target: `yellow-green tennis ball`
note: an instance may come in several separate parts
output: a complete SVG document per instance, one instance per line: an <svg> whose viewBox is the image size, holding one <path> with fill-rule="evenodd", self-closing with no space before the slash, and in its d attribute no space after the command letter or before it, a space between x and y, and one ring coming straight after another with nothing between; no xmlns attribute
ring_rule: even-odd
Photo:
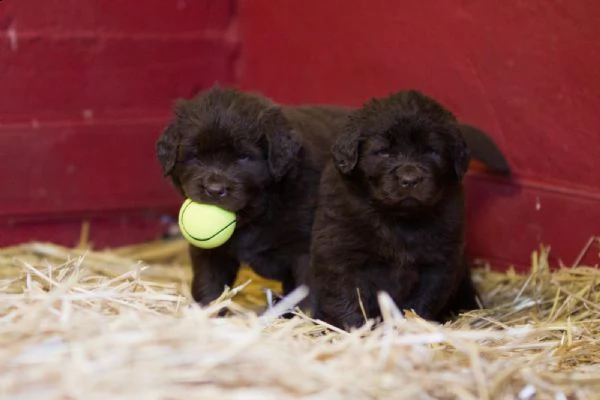
<svg viewBox="0 0 600 400"><path fill-rule="evenodd" d="M205 249L210 249L218 247L225 243L232 235L236 226L236 214L213 205L197 203L187 199L180 208L179 217L179 225L182 235L192 244L197 247Z"/></svg>

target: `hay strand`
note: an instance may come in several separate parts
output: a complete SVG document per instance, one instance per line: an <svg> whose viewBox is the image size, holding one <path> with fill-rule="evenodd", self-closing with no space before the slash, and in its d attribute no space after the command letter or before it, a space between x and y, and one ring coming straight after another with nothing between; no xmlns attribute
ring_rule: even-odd
<svg viewBox="0 0 600 400"><path fill-rule="evenodd" d="M244 269L235 285L208 307L202 308L193 303L189 294L189 270L182 241L157 242L107 251L90 251L84 241L75 250L38 242L0 250L0 397L15 399L103 399L111 397L138 399L256 399L595 399L600 388L600 271L591 267L549 268L547 248L533 253L531 270L526 274L496 272L488 268L476 270L475 279L487 308L468 313L443 326L423 320L409 311L403 314L384 292L377 297L385 320L371 330L371 325L347 333L297 312L292 319L279 319L307 294L302 288L267 309L264 288L276 291L278 285L262 280ZM224 306L231 312L228 318L215 317Z"/></svg>

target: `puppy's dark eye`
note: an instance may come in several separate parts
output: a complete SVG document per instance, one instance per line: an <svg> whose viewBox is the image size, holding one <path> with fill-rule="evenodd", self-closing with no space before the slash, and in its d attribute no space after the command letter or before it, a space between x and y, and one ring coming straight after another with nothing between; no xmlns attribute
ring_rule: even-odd
<svg viewBox="0 0 600 400"><path fill-rule="evenodd" d="M442 152L436 149L429 149L427 153L431 158L436 159L436 160L441 159L442 155Z"/></svg>
<svg viewBox="0 0 600 400"><path fill-rule="evenodd" d="M390 154L389 150L385 149L381 149L373 152L374 155L380 157L385 158L390 156Z"/></svg>
<svg viewBox="0 0 600 400"><path fill-rule="evenodd" d="M238 157L238 162L243 163L250 161L252 158L253 157L249 154L245 153L244 154L240 154Z"/></svg>
<svg viewBox="0 0 600 400"><path fill-rule="evenodd" d="M183 164L187 165L191 165L197 163L197 157L193 154L186 154L182 159Z"/></svg>

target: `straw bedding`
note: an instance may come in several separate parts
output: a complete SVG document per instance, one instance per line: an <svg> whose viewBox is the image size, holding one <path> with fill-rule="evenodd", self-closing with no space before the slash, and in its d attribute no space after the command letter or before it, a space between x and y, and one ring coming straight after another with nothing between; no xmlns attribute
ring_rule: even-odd
<svg viewBox="0 0 600 400"><path fill-rule="evenodd" d="M0 250L0 398L29 399L301 399L600 399L600 271L590 267L550 269L545 248L533 254L531 272L523 275L478 269L475 276L488 308L461 316L457 321L443 326L427 322L409 314L404 318L384 294L380 299L386 322L372 331L367 328L350 333L337 331L301 315L285 321L275 317L285 310L286 303L263 312L265 285L277 291L277 285L257 278L245 269L238 281L239 285L251 277L252 283L224 293L217 303L227 305L234 315L227 318L214 318L216 306L200 309L191 302L187 283L190 277L183 241L165 241L101 252L36 243Z"/></svg>

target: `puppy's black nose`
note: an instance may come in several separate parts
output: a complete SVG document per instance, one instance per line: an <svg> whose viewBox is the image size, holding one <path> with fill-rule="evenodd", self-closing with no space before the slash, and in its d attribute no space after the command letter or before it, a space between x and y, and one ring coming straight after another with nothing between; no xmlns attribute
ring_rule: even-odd
<svg viewBox="0 0 600 400"><path fill-rule="evenodd" d="M421 183L424 179L423 176L417 173L407 173L403 175L402 175L400 179L401 186L405 188L410 187L414 187Z"/></svg>
<svg viewBox="0 0 600 400"><path fill-rule="evenodd" d="M204 190L207 195L214 198L221 198L227 195L227 189L224 184L220 183L210 183L205 185L204 186Z"/></svg>

